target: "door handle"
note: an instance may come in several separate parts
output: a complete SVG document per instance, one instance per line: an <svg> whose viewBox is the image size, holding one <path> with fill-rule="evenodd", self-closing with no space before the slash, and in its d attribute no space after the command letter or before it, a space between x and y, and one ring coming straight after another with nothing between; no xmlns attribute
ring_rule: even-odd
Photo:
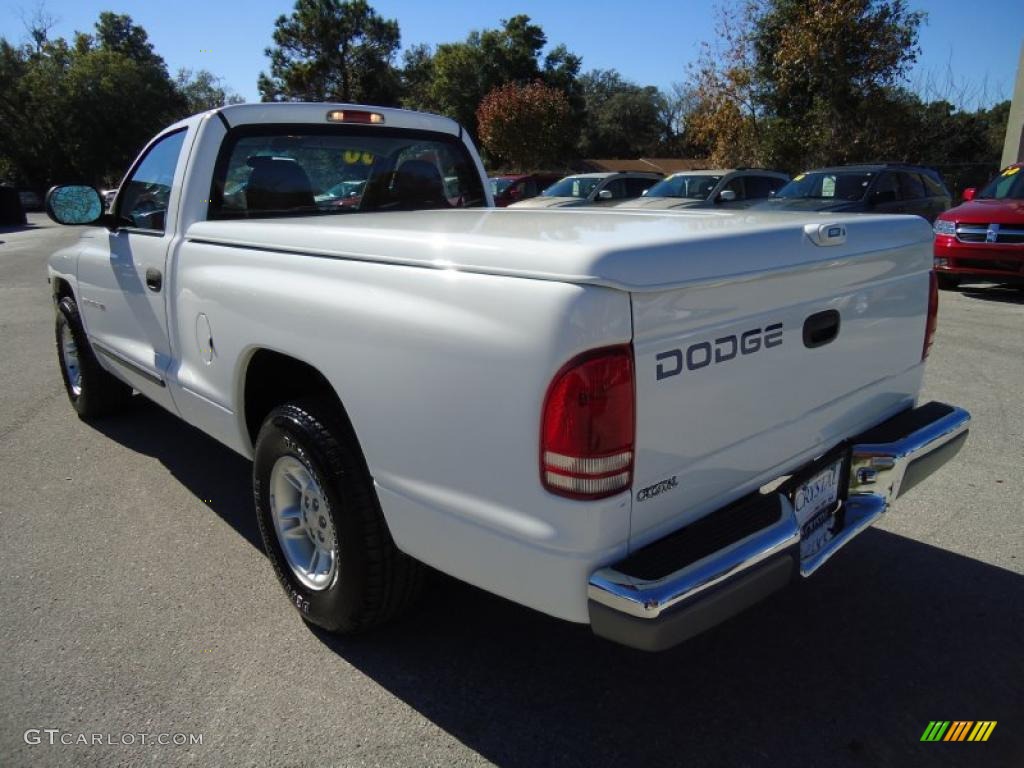
<svg viewBox="0 0 1024 768"><path fill-rule="evenodd" d="M841 322L838 310L832 309L813 314L806 319L803 328L803 343L808 348L815 348L823 346L834 340L838 336Z"/></svg>
<svg viewBox="0 0 1024 768"><path fill-rule="evenodd" d="M146 271L146 284L149 289L155 292L159 292L162 287L162 273L158 270L154 268L148 268Z"/></svg>

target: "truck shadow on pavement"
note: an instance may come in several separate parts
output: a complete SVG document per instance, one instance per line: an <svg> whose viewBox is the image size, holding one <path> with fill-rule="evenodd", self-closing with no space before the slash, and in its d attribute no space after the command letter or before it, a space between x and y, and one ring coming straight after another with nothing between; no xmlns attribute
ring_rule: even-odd
<svg viewBox="0 0 1024 768"><path fill-rule="evenodd" d="M666 653L650 655L616 646L592 636L588 629L551 619L443 577L420 607L402 622L361 638L339 638L315 631L322 643L464 744L499 766L664 766L1017 765L1024 752L1024 642L1024 576L873 528L810 581L799 583L714 630ZM919 740L930 719L998 720L992 739L986 744L922 744Z"/></svg>
<svg viewBox="0 0 1024 768"><path fill-rule="evenodd" d="M483 758L508 768L627 766L940 766L944 765L1019 766L1024 752L1024 576L875 528L862 535L810 580L799 582L725 624L664 654L644 654L593 637L588 628L553 619L433 572L421 602L403 619L365 635L342 639L311 628L319 642ZM257 549L263 550L252 510L249 462L152 404L140 400L125 417L95 424L96 429L126 446L158 459L178 480ZM919 741L929 720L998 720L990 741L983 744L932 744Z"/></svg>
<svg viewBox="0 0 1024 768"><path fill-rule="evenodd" d="M208 436L143 397L136 396L123 416L91 423L92 428L136 452L157 458L177 480L262 553L263 547L253 509L250 462Z"/></svg>

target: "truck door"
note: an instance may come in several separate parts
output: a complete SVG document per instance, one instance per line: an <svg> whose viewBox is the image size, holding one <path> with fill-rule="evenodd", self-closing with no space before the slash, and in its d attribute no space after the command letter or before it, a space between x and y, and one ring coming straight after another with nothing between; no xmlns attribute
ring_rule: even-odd
<svg viewBox="0 0 1024 768"><path fill-rule="evenodd" d="M127 176L118 193L114 212L121 226L86 247L80 256L78 277L82 311L91 343L104 363L146 396L173 411L174 405L166 386L165 377L171 358L165 305L166 259L176 228L176 216L186 153L182 152L189 130L181 129L159 137L149 145Z"/></svg>

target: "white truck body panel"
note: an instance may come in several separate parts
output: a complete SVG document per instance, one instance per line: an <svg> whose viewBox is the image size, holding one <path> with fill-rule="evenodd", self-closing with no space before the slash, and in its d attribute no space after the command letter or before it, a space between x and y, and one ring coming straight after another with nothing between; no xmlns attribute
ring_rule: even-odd
<svg viewBox="0 0 1024 768"><path fill-rule="evenodd" d="M153 346L122 344L117 323L155 311L152 294L115 318L90 309L83 317L91 340L112 345L166 381L164 390L103 361L111 371L244 456L253 455L244 402L246 366L259 349L280 352L313 366L330 382L349 415L375 483L389 529L400 549L449 574L530 607L573 621L587 622L587 578L597 568L815 458L837 442L915 403L921 380L931 236L927 223L915 217L688 211L462 209L206 222L212 170L226 127L212 112L179 124L188 132L162 243L165 315L150 326ZM580 352L615 344L633 344L636 376L636 455L633 488L597 502L579 502L551 494L540 485L539 425L545 394L555 372ZM49 275L67 281L77 296L98 303L135 300L131 291L114 298L108 241L120 235L91 228L77 245L52 257ZM776 347L658 380L658 354L780 323L784 340ZM230 106L220 111L229 123L321 123L329 105ZM810 351L801 343L801 326L809 314L839 309L843 324L836 342ZM462 133L451 120L382 109L390 126ZM845 242L819 247L807 234L824 223L844 228ZM638 502L635 491L673 476L679 480L672 492Z"/></svg>

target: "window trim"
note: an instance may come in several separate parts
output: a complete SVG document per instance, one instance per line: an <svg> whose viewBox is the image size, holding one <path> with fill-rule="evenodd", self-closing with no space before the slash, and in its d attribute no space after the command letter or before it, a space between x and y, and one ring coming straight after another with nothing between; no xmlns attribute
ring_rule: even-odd
<svg viewBox="0 0 1024 768"><path fill-rule="evenodd" d="M475 160L462 139L456 135L438 131L382 126L378 127L361 124L292 123L248 123L236 125L229 129L222 139L214 165L205 220L211 221L263 220L274 218L270 216L218 216L223 207L224 186L227 176L227 167L239 139L255 136L279 136L297 133L334 136L377 134L383 136L408 137L426 141L436 141L449 145L463 154L480 186L481 207L487 207L487 191L484 186L484 181L480 179Z"/></svg>
<svg viewBox="0 0 1024 768"><path fill-rule="evenodd" d="M125 174L116 196L113 214L115 223L121 221L121 215L123 196L120 190L126 187L133 175L154 149L165 140L177 134L187 134L189 126L184 126L161 134L151 141ZM165 215L165 226L161 229L155 229L132 226L117 225L117 231L151 236L162 237L167 234L167 218ZM183 139L172 177L171 193L173 193L173 180L177 177L182 155L185 148L185 143ZM171 208L169 196L168 203L168 212Z"/></svg>

